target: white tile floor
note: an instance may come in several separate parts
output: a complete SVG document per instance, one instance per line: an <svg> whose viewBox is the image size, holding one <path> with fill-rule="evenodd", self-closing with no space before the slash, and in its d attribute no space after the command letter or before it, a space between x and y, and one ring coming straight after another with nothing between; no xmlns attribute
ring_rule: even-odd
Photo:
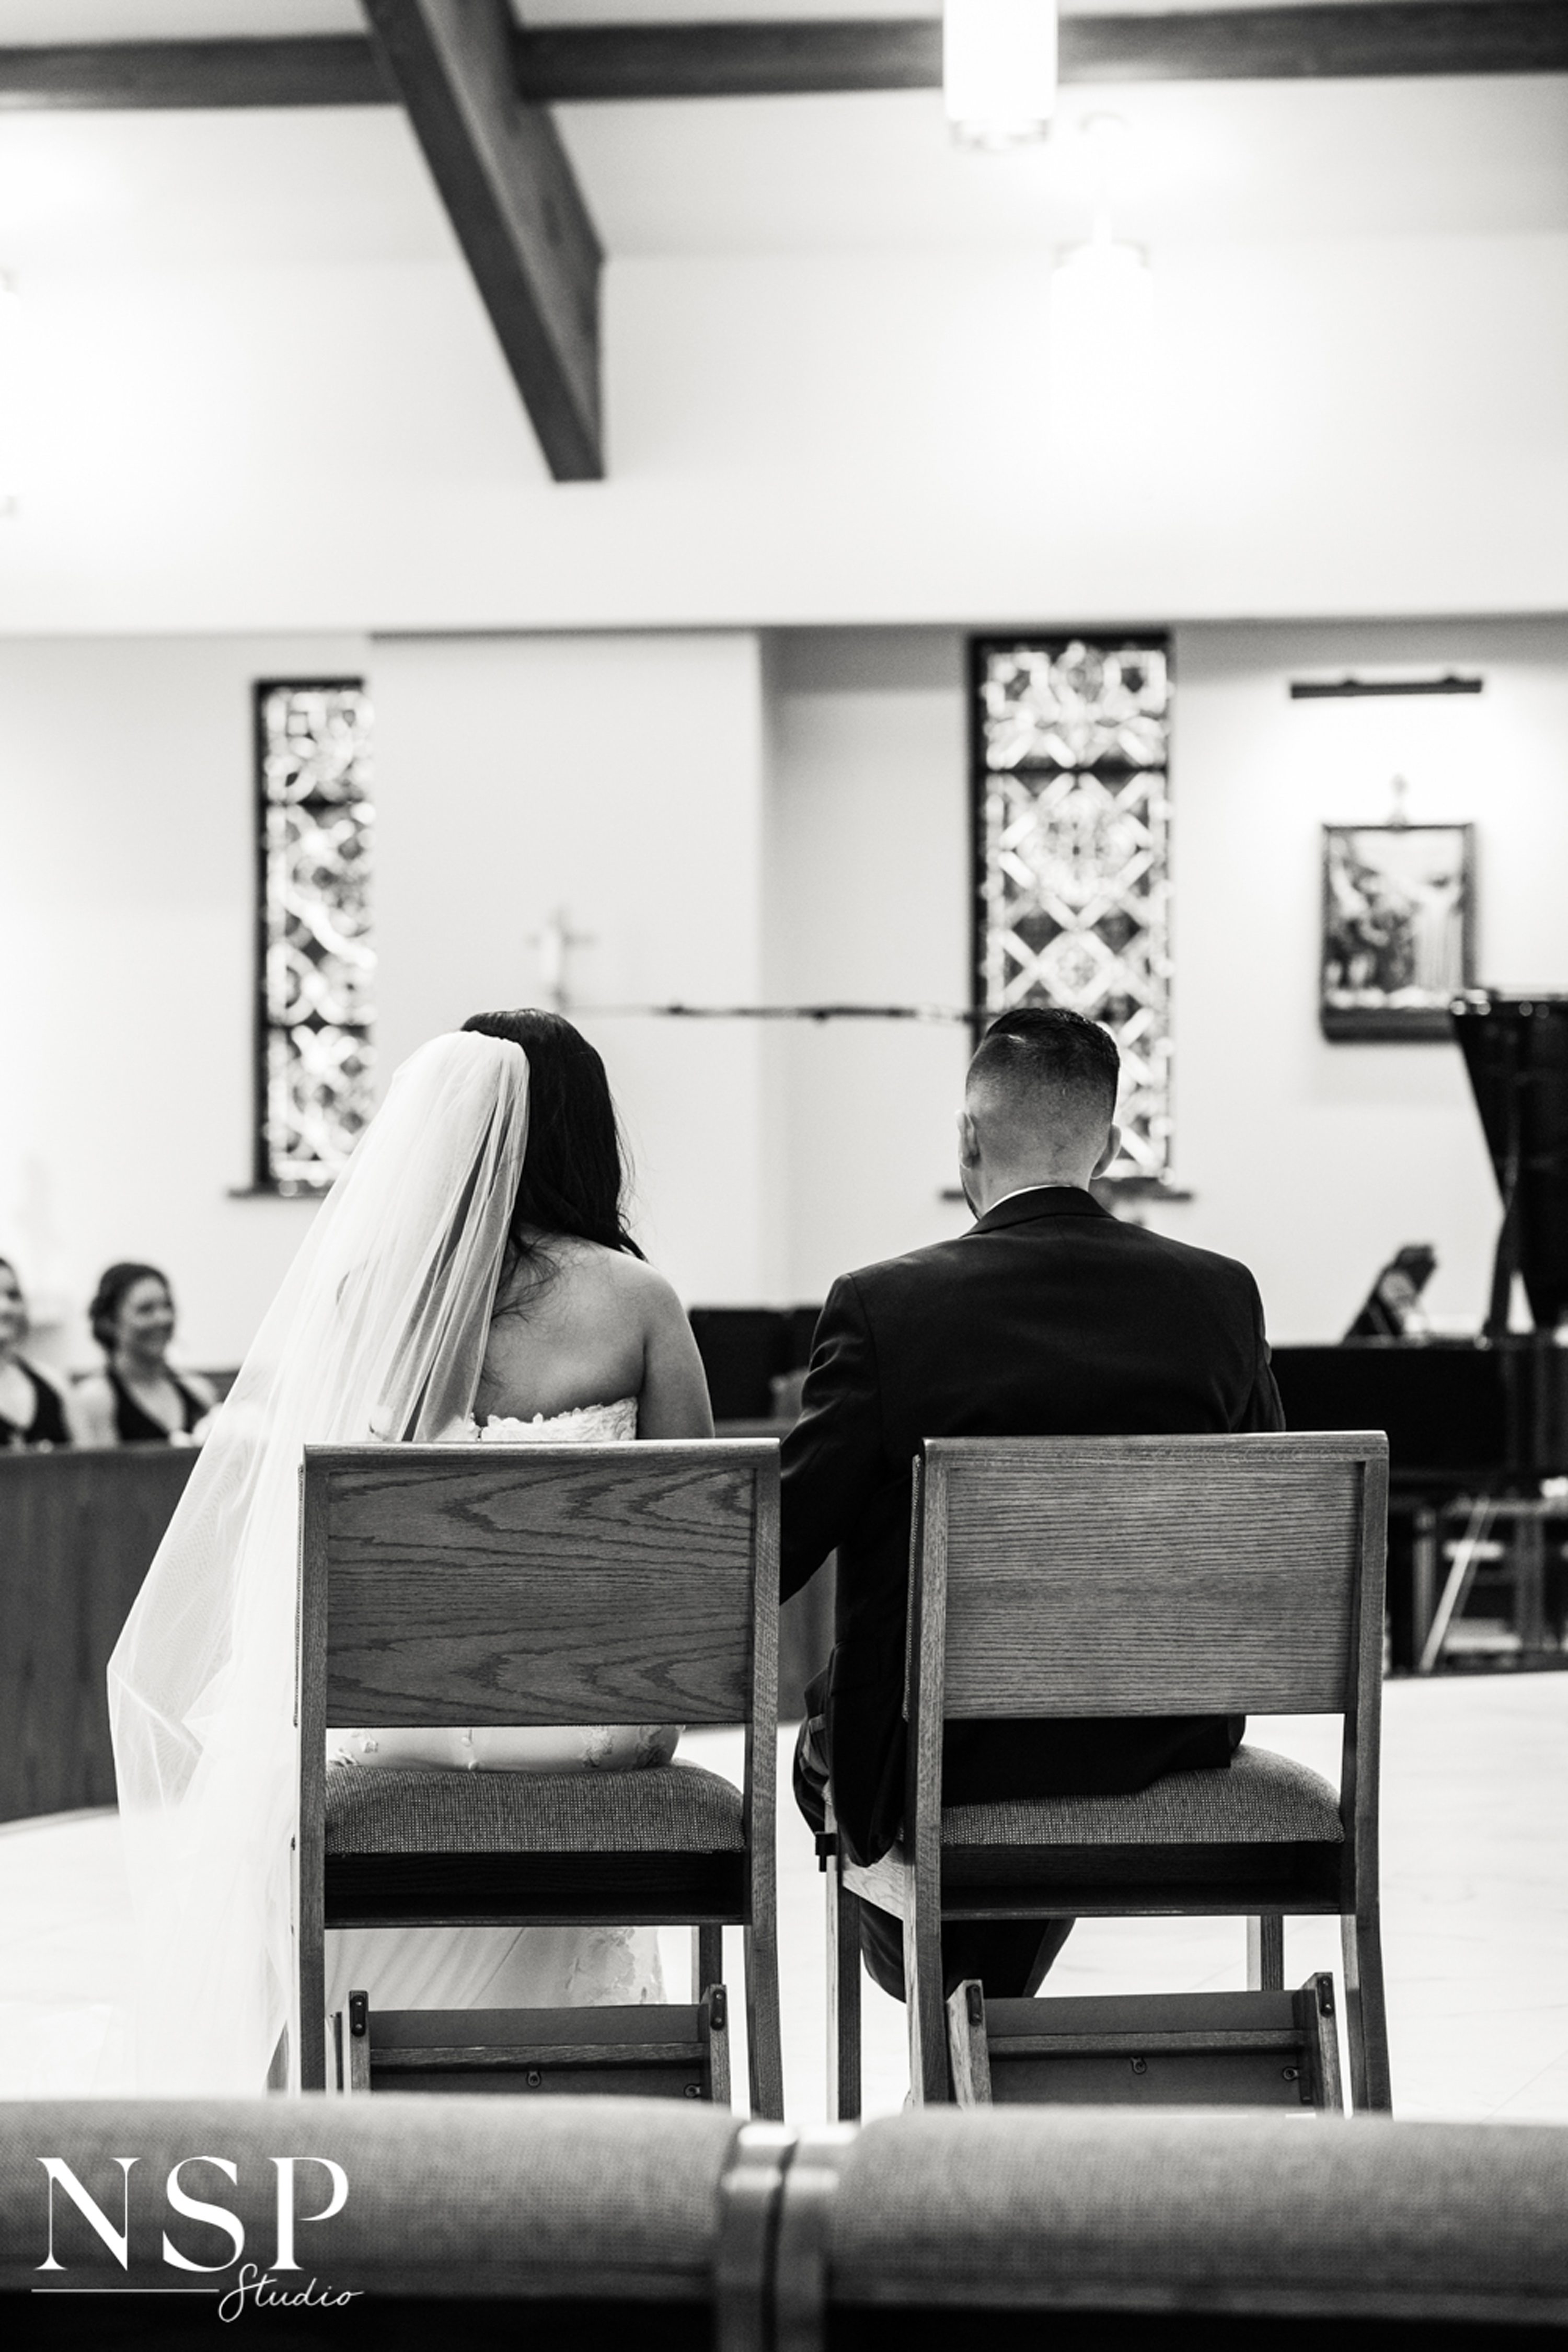
<svg viewBox="0 0 1568 2352"><path fill-rule="evenodd" d="M1394 1683L1385 1691L1383 1827L1385 1944L1396 2110L1404 2116L1568 2122L1568 1673ZM130 1931L114 1816L89 1812L0 1830L0 2096L113 2093L126 2082L122 1998ZM1244 1926L1226 1922L1094 1922L1080 1926L1047 1981L1047 1992L1182 1990L1244 1982ZM790 2116L806 2121L825 2112L823 1900L810 1839L787 1797L789 1740L781 1740L780 1875L785 2072ZM907 2086L902 2010L865 1986L867 2112L897 2109ZM1336 1776L1339 1726L1325 1719L1256 1720L1251 1736ZM1340 1963L1333 1923L1304 1920L1287 1928L1288 1981ZM682 1751L727 1771L739 1767L739 1739L701 1734ZM685 1938L670 1936L670 1996L684 1998ZM726 1972L738 1996L742 1974L738 1947L726 1954Z"/></svg>

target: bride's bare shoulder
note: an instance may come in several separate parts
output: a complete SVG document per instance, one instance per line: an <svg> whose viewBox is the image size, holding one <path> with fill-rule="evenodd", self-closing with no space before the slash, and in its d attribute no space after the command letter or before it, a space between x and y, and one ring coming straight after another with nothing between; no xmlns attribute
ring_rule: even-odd
<svg viewBox="0 0 1568 2352"><path fill-rule="evenodd" d="M611 1313L619 1320L636 1320L647 1329L671 1314L684 1315L673 1287L658 1271L643 1260L581 1237L553 1235L539 1239L538 1261L532 1268L520 1267L512 1281L502 1287L501 1307L514 1304L526 1314L536 1306L556 1314L567 1308L575 1317L586 1312Z"/></svg>
<svg viewBox="0 0 1568 2352"><path fill-rule="evenodd" d="M647 1321L655 1321L673 1312L684 1314L676 1293L667 1278L645 1260L591 1243L578 1243L574 1247L587 1254L592 1263L592 1279L602 1285L605 1293L616 1298L625 1311L638 1312Z"/></svg>

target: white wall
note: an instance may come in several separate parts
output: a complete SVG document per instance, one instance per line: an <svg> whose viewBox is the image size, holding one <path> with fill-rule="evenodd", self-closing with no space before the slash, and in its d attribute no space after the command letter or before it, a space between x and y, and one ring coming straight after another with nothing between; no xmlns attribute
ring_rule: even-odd
<svg viewBox="0 0 1568 2352"><path fill-rule="evenodd" d="M604 1054L633 1147L638 1237L689 1299L720 1303L770 1295L773 1238L763 1213L761 1042L754 1025L594 1017L578 1006L755 1002L760 992L763 789L761 663L754 635L378 642L374 651L382 1061L388 1069L421 1039L479 1011L542 1000L534 935L560 905L593 943L572 956L573 1014Z"/></svg>
<svg viewBox="0 0 1568 2352"><path fill-rule="evenodd" d="M24 271L34 379L23 426L23 509L0 527L0 629L11 631L691 626L1310 614L1555 610L1568 606L1568 236L1446 234L1173 244L1158 248L1159 331L1117 357L1110 403L1051 390L1047 343L1048 248L618 257L605 281L608 481L550 486L479 306L456 257Z"/></svg>
<svg viewBox="0 0 1568 2352"><path fill-rule="evenodd" d="M779 633L769 645L770 764L765 967L769 1001L967 1006L970 995L969 865L963 636L956 630ZM770 1037L773 1104L778 1129L784 1297L818 1302L837 1272L947 1236L969 1222L963 1206L940 1198L956 1181L954 1112L960 1100L970 1032L953 1024L843 1021L783 1027Z"/></svg>
<svg viewBox="0 0 1568 2352"><path fill-rule="evenodd" d="M234 1362L309 1223L309 1204L230 1197L249 1182L255 864L252 681L267 676L356 674L367 667L363 637L0 642L0 1242L44 1312L68 1319L43 1336L45 1353L82 1363L96 1360L80 1311L104 1265L119 1257L148 1259L170 1272L184 1321L178 1349L196 1365Z"/></svg>

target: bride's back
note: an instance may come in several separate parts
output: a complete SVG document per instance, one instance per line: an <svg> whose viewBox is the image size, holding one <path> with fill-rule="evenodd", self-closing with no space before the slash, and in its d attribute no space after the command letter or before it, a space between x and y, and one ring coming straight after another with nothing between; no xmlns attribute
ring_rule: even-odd
<svg viewBox="0 0 1568 2352"><path fill-rule="evenodd" d="M629 1398L642 1399L651 1328L666 1285L645 1264L574 1235L539 1236L528 1252L503 1276L494 1311L476 1402L477 1416L531 1419Z"/></svg>

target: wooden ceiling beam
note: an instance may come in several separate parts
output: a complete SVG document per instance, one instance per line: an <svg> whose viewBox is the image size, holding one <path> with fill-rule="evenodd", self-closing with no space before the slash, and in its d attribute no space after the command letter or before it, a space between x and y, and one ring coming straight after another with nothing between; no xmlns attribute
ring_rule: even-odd
<svg viewBox="0 0 1568 2352"><path fill-rule="evenodd" d="M1568 70L1568 8L1553 0L1370 0L1370 5L1262 6L1153 16L1069 16L1059 23L1059 70L1062 82L1277 79L1559 72ZM940 19L564 26L519 32L517 48L520 79L531 97L549 102L816 94L941 87L942 36Z"/></svg>
<svg viewBox="0 0 1568 2352"><path fill-rule="evenodd" d="M1160 16L1072 16L1060 21L1062 79L1100 81L1349 79L1552 73L1568 71L1568 8L1552 0L1372 0L1370 5L1259 6Z"/></svg>
<svg viewBox="0 0 1568 2352"><path fill-rule="evenodd" d="M1069 16L1061 22L1061 74L1066 82L1342 79L1568 72L1568 8L1558 0L1369 0L1369 5L1260 6L1157 16ZM940 24L928 19L634 24L510 31L517 87L534 104L711 97L804 95L934 87L940 82ZM0 108L123 109L382 105L395 100L372 43L352 36L75 45L0 49Z"/></svg>
<svg viewBox="0 0 1568 2352"><path fill-rule="evenodd" d="M396 93L384 79L370 41L351 34L340 37L232 38L33 46L0 49L0 109L165 110L386 105L396 103Z"/></svg>
<svg viewBox="0 0 1568 2352"><path fill-rule="evenodd" d="M601 479L604 470L600 423L599 296L602 249L553 121L545 108L518 96L508 0L363 0L381 64L401 98L555 480Z"/></svg>

